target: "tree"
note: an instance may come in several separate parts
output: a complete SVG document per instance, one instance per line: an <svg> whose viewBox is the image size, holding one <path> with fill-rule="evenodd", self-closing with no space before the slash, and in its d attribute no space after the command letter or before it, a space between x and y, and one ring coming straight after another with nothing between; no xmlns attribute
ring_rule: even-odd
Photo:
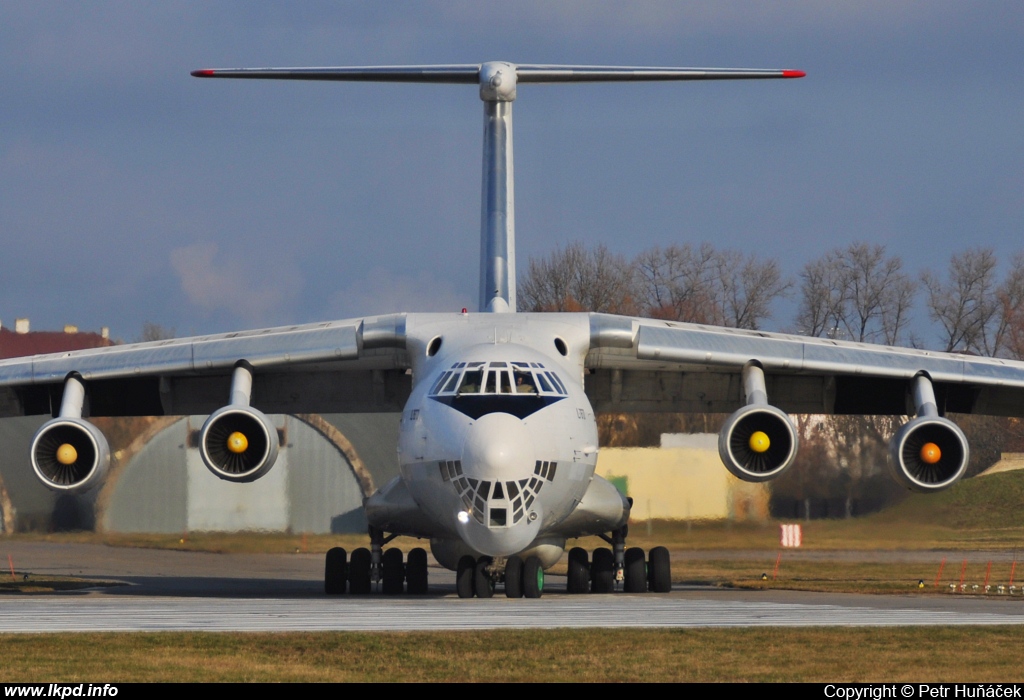
<svg viewBox="0 0 1024 700"><path fill-rule="evenodd" d="M579 242L575 242L540 259L531 258L526 278L520 288L520 304L525 311L595 311L633 315L638 314L633 268L623 256L611 253L603 244L590 251Z"/></svg>
<svg viewBox="0 0 1024 700"><path fill-rule="evenodd" d="M809 335L835 337L840 334L859 342L881 342L891 345L899 344L910 321L910 312L916 292L916 284L903 270L902 260L897 256L887 257L884 246L855 243L844 249L836 249L805 265L801 274L801 303L798 320L802 330Z"/></svg>
<svg viewBox="0 0 1024 700"><path fill-rule="evenodd" d="M718 284L720 289L726 326L755 330L759 329L762 322L771 317L770 305L779 297L784 295L792 285L790 281L784 279L775 259L760 259L752 254L746 257L735 251L725 251L717 255Z"/></svg>
<svg viewBox="0 0 1024 700"><path fill-rule="evenodd" d="M942 325L941 339L946 352L967 352L988 355L997 355L996 339L992 326L999 312L997 297L995 268L997 263L993 249L975 248L952 256L947 280L943 281L930 272L924 272L922 279L928 291L928 306L931 318Z"/></svg>
<svg viewBox="0 0 1024 700"><path fill-rule="evenodd" d="M634 261L644 313L652 318L756 329L771 315L771 304L789 289L791 283L783 278L778 262L773 259L760 259L753 255L745 256L736 251L718 251L708 242L696 248L688 244L671 246L665 249L655 248L642 252Z"/></svg>
<svg viewBox="0 0 1024 700"><path fill-rule="evenodd" d="M176 337L176 332L174 328L168 328L159 324L148 321L144 321L141 334L136 342L144 342L171 339Z"/></svg>

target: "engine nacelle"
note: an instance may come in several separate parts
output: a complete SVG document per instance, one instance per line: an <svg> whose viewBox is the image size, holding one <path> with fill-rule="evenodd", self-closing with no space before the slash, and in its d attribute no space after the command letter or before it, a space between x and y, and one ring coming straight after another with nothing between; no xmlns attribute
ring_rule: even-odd
<svg viewBox="0 0 1024 700"><path fill-rule="evenodd" d="M38 478L50 489L68 493L79 493L90 489L102 480L109 467L110 455L108 443L98 428L83 419L74 417L61 417L46 422L35 435L30 450L31 464Z"/></svg>
<svg viewBox="0 0 1024 700"><path fill-rule="evenodd" d="M792 464L796 456L799 442L795 426L784 411L766 404L750 404L738 410L728 418L719 435L719 452L722 460L729 471L739 479L750 482L763 482L777 477Z"/></svg>
<svg viewBox="0 0 1024 700"><path fill-rule="evenodd" d="M969 464L969 447L966 437L959 427L950 420L935 416L927 416L913 419L901 428L890 443L889 468L895 480L909 489L918 492L935 492L949 487L960 479Z"/></svg>
<svg viewBox="0 0 1024 700"><path fill-rule="evenodd" d="M232 405L220 409L210 415L201 429L199 443L202 459L211 472L222 479L235 482L251 482L265 475L273 465L278 455L279 445L277 430L263 413L248 406Z"/></svg>

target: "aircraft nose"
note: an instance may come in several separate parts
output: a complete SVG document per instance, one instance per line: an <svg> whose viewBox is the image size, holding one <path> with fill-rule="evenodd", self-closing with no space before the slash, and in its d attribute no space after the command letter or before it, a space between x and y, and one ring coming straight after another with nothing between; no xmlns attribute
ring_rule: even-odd
<svg viewBox="0 0 1024 700"><path fill-rule="evenodd" d="M462 463L467 475L477 479L500 480L516 480L531 477L534 462L529 432L521 419L506 413L491 413L482 416L473 424L468 432L463 449Z"/></svg>

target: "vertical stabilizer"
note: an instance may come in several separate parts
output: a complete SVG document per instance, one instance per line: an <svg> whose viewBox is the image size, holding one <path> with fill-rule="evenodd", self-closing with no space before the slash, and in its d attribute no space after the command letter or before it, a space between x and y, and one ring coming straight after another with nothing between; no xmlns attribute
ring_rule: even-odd
<svg viewBox="0 0 1024 700"><path fill-rule="evenodd" d="M483 180L482 191L480 286L479 310L486 312L516 312L513 160L512 137L512 106L519 83L535 83L720 80L792 78L804 77L803 71L774 69L670 68L513 64L505 62L488 62L483 64L401 66L222 69L205 69L191 72L195 77L335 81L412 82L478 84L484 107Z"/></svg>

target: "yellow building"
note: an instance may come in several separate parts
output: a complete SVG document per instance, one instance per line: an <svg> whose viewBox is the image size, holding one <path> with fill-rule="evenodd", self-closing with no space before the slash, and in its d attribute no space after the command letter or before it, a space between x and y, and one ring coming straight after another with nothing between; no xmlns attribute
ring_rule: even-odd
<svg viewBox="0 0 1024 700"><path fill-rule="evenodd" d="M595 472L610 481L634 500L632 519L642 521L652 519L694 520L706 519L764 520L768 518L769 492L767 485L743 482L731 475L722 464L717 447L718 435L708 435L664 434L659 448L601 448Z"/></svg>

